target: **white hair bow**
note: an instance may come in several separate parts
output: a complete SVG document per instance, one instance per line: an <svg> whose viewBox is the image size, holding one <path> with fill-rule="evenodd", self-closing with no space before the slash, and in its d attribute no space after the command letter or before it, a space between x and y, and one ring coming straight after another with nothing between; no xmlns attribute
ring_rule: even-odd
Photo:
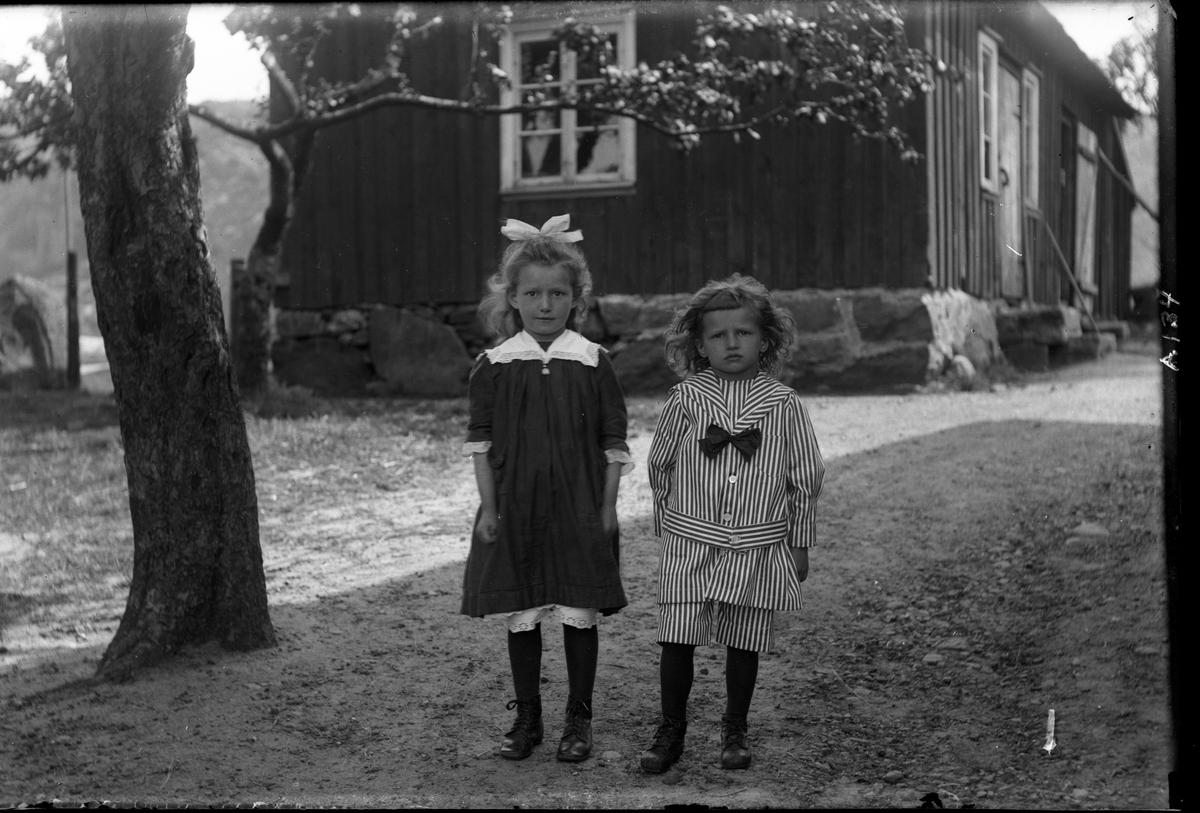
<svg viewBox="0 0 1200 813"><path fill-rule="evenodd" d="M581 230L567 231L569 227L569 215L566 214L552 217L545 222L540 230L525 222L510 218L501 229L501 233L512 241L525 240L541 237L546 237L559 242L568 243L576 242L583 239Z"/></svg>

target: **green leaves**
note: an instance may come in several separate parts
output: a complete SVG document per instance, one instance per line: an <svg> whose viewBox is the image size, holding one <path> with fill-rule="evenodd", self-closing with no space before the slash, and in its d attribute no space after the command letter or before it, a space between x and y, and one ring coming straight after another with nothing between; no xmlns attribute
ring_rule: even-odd
<svg viewBox="0 0 1200 813"><path fill-rule="evenodd" d="M72 156L70 147L74 137L69 81L61 26L56 20L49 23L44 33L30 40L30 44L44 64L44 78L26 58L16 65L0 61L0 183L19 176L34 179L43 177L54 163L64 167L70 166Z"/></svg>
<svg viewBox="0 0 1200 813"><path fill-rule="evenodd" d="M856 135L890 141L908 158L916 155L890 118L896 107L929 90L935 68L921 51L907 47L902 19L894 6L872 0L803 5L803 14L792 8L770 8L749 14L724 5L697 21L692 48L652 65L643 62L623 71L610 37L596 26L567 17L555 33L561 47L574 53L581 75L593 77L568 94L530 94L516 110L495 104L495 88L511 87L512 77L486 57L500 31L514 19L510 6L475 3L471 31L474 70L456 98L423 95L416 90L407 71L408 48L443 27L439 6L416 4L384 6L330 3L301 6L236 6L224 21L230 32L243 34L262 54L278 100L274 119L243 127L194 107L193 113L230 133L265 146L286 136L311 133L384 106L416 106L463 113L488 114L564 108L632 118L674 140L685 151L707 134L747 132L754 139L766 125L786 126L801 118L820 125L835 120L847 123ZM60 25L52 22L35 46L48 65L49 79L37 79L28 65L0 65L0 179L43 176L53 161L68 164L73 136L69 85ZM350 79L323 74L321 55L336 27L344 25L385 27L388 38L373 67ZM1145 47L1132 43L1109 58L1114 68L1133 75Z"/></svg>

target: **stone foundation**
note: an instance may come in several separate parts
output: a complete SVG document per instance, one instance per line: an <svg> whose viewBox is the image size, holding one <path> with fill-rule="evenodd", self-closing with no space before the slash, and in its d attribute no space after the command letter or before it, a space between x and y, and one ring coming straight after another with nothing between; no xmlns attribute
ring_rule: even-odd
<svg viewBox="0 0 1200 813"><path fill-rule="evenodd" d="M1013 307L997 302L993 307L998 338L1005 356L1015 368L1029 372L1040 372L1074 363L1097 359L1115 351L1119 338L1128 334L1128 326L1123 322L1093 322L1082 317L1076 308L1065 306L1026 305Z"/></svg>
<svg viewBox="0 0 1200 813"><path fill-rule="evenodd" d="M879 288L855 290L798 290L773 292L776 303L790 312L797 323L796 345L780 379L802 391L882 391L911 389L941 377L969 378L1003 358L996 319L988 305L961 292ZM311 311L279 311L275 318L274 374L282 383L307 386L323 394L398 394L427 397L463 396L472 360L493 341L477 320L475 303L401 308L381 305ZM666 366L662 339L678 308L685 305L691 294L649 296L613 295L600 297L593 303L579 332L605 346L627 394L662 393L679 380Z"/></svg>

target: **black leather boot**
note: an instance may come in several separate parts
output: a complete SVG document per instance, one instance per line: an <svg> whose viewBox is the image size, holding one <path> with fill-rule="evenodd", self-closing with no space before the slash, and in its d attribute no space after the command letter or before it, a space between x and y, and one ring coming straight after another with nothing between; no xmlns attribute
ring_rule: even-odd
<svg viewBox="0 0 1200 813"><path fill-rule="evenodd" d="M563 734L558 748L557 760L568 762L579 762L585 760L590 754L592 748L591 711L589 704L570 696L568 703Z"/></svg>
<svg viewBox="0 0 1200 813"><path fill-rule="evenodd" d="M724 714L721 721L722 749L720 761L723 768L728 769L743 769L749 767L751 760L751 752L746 743L748 728L745 717L738 719Z"/></svg>
<svg viewBox="0 0 1200 813"><path fill-rule="evenodd" d="M687 726L686 720L678 720L664 716L663 721L657 730L650 748L642 753L640 763L642 770L651 773L662 773L668 770L680 757L684 749L684 742Z"/></svg>
<svg viewBox="0 0 1200 813"><path fill-rule="evenodd" d="M540 694L531 698L511 700L506 706L507 710L517 709L517 717L512 730L506 733L499 752L501 757L512 760L526 759L531 753L534 747L542 742L543 731L541 701Z"/></svg>

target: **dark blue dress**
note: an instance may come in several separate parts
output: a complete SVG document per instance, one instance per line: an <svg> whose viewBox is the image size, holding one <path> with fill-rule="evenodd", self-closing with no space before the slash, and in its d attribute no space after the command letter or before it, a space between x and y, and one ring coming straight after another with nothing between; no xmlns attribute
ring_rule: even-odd
<svg viewBox="0 0 1200 813"><path fill-rule="evenodd" d="M608 616L627 604L619 573L619 538L603 534L599 513L603 498L608 449L627 452L625 398L604 350L572 333L560 346L587 350L595 367L581 360L532 358L538 349L515 355L479 356L470 375L468 443L491 442L488 458L495 476L499 520L495 544L482 543L474 533L464 575L461 613L474 617L525 610L550 604L599 610ZM528 333L518 335L528 348L537 348Z"/></svg>

